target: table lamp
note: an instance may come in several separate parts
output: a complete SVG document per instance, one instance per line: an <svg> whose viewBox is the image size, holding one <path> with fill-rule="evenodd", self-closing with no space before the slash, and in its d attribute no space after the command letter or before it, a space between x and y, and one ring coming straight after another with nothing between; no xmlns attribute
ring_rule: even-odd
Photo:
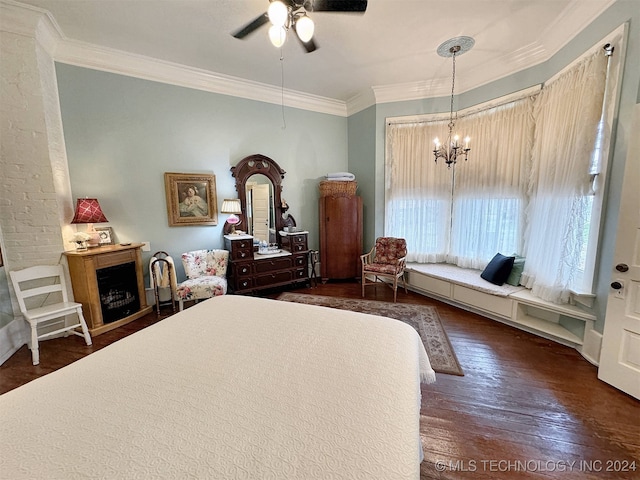
<svg viewBox="0 0 640 480"><path fill-rule="evenodd" d="M225 223L231 225L231 234L236 234L235 226L241 223L240 218L236 214L242 214L241 203L239 199L224 199L221 208L221 213L230 214Z"/></svg>
<svg viewBox="0 0 640 480"><path fill-rule="evenodd" d="M87 224L87 229L86 231L91 237L88 243L88 247L94 247L99 246L99 234L94 229L93 224L96 223L108 222L108 221L101 209L100 205L97 199L93 198L79 198L78 197L74 216L71 222L73 224Z"/></svg>

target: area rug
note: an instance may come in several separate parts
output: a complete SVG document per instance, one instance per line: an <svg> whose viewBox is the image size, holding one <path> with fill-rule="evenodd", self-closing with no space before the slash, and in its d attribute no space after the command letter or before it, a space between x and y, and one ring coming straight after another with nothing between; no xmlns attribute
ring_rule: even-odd
<svg viewBox="0 0 640 480"><path fill-rule="evenodd" d="M282 293L277 300L316 305L382 316L397 319L411 326L417 331L423 342L426 351L429 357L432 368L439 373L462 376L464 375L448 337L442 325L436 307L368 300L353 299L294 293Z"/></svg>

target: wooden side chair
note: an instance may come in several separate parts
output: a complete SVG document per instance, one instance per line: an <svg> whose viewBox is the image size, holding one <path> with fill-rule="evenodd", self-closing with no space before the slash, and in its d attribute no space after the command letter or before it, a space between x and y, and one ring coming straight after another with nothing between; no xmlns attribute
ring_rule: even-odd
<svg viewBox="0 0 640 480"><path fill-rule="evenodd" d="M9 272L22 315L31 327L31 348L33 365L39 365L39 340L63 333L77 335L83 337L87 345L91 345L92 341L82 311L82 304L69 301L64 269L62 264L50 266L34 266L22 270ZM60 328L38 335L38 327L42 323L50 326L62 325ZM78 320L72 324L68 324L66 316L75 314ZM57 298L49 303L52 293ZM83 332L75 331L79 326Z"/></svg>
<svg viewBox="0 0 640 480"><path fill-rule="evenodd" d="M408 294L404 275L407 251L406 240L402 238L386 237L378 237L373 248L367 254L361 255L362 271L362 297L365 297L365 286L370 285L377 285L380 281L390 286L394 292L394 303L396 302L397 294L398 280L401 278L406 293Z"/></svg>

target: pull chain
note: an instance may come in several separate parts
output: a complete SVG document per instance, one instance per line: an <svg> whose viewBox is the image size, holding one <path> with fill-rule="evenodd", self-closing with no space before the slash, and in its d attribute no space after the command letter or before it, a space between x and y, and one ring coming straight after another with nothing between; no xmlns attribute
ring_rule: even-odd
<svg viewBox="0 0 640 480"><path fill-rule="evenodd" d="M284 103L285 94L284 89L284 58L282 46L280 50L281 54L280 56L281 68L281 105L282 123L283 121L282 130L286 130L285 108Z"/></svg>

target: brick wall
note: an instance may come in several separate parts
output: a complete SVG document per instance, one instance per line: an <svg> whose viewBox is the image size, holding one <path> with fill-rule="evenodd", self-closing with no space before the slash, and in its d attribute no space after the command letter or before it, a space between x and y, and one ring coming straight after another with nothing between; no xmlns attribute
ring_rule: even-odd
<svg viewBox="0 0 640 480"><path fill-rule="evenodd" d="M68 240L76 229L68 224L73 214L73 209L55 72L55 65L46 43L51 37L51 25L41 12L21 9L17 17L9 4L0 4L0 56L2 64L0 76L0 232L6 272L38 264L54 264L62 261L62 250L73 248ZM13 313L19 314L19 310L12 287L10 288Z"/></svg>
<svg viewBox="0 0 640 480"><path fill-rule="evenodd" d="M3 237L3 253L7 268L11 270L43 263L58 263L67 242L63 239L71 234L71 227L67 225L73 213L53 59L38 42L36 32L31 36L7 31L3 28L0 32L0 50L3 66L0 72L0 116L3 120L0 127L0 165L2 172L0 179L0 224Z"/></svg>

